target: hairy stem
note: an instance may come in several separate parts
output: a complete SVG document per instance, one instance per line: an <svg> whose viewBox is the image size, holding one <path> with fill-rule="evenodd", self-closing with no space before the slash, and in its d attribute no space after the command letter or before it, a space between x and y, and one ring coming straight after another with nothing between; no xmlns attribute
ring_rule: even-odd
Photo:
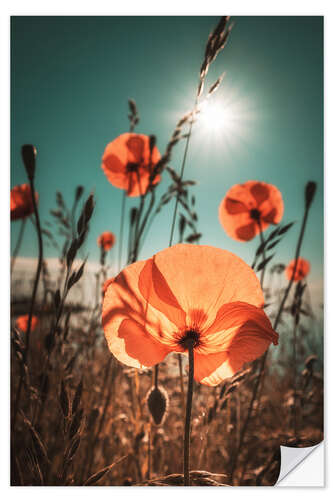
<svg viewBox="0 0 333 500"><path fill-rule="evenodd" d="M185 417L184 440L184 486L190 486L190 439L191 417L192 405L193 387L194 365L193 343L191 342L188 346L189 363L188 386L187 394L186 411Z"/></svg>
<svg viewBox="0 0 333 500"><path fill-rule="evenodd" d="M154 368L154 387L157 388L158 388L158 374L159 364L156 364Z"/></svg>
<svg viewBox="0 0 333 500"><path fill-rule="evenodd" d="M296 317L294 321L293 336L293 365L294 375L294 397L293 412L294 434L295 440L297 443L297 403L296 405L297 397L297 343L296 345L297 339L297 324Z"/></svg>
<svg viewBox="0 0 333 500"><path fill-rule="evenodd" d="M122 270L121 269L122 246L123 242L123 238L124 220L125 214L126 196L126 192L124 189L121 207L121 215L120 228L119 239L118 258L118 271Z"/></svg>
<svg viewBox="0 0 333 500"><path fill-rule="evenodd" d="M182 360L182 356L181 354L177 354L179 370L180 381L181 393L183 409L185 408L185 400L184 383L183 379Z"/></svg>
<svg viewBox="0 0 333 500"><path fill-rule="evenodd" d="M263 258L262 259L263 263L266 259L265 244L265 239L264 241L262 226L261 221L259 216L258 221L259 228L260 234L260 240L263 248L262 255ZM266 266L264 266L261 272L260 282L261 286L262 290L263 288L265 271Z"/></svg>

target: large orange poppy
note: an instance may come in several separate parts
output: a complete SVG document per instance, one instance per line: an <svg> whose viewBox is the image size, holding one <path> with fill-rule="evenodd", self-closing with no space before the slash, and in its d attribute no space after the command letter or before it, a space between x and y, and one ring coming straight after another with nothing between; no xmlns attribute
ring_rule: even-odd
<svg viewBox="0 0 333 500"><path fill-rule="evenodd" d="M160 362L171 352L186 353L186 340L191 339L194 343L194 378L204 384L214 386L235 373L247 362L251 361L263 354L272 342L277 345L278 335L273 330L269 320L262 308L264 299L260 284L253 270L242 260L230 252L208 246L179 244L162 251L145 261L135 262L124 269L109 283L103 302L102 322L109 349L121 362L134 367L150 367Z"/></svg>
<svg viewBox="0 0 333 500"><path fill-rule="evenodd" d="M150 181L150 176L154 168L161 158L161 155L155 145L150 152L150 139L147 135L132 133L124 133L107 145L102 158L102 168L110 183L117 187L127 191L127 195L132 197L145 194L148 188ZM157 174L152 183L157 184L160 180L160 176Z"/></svg>
<svg viewBox="0 0 333 500"><path fill-rule="evenodd" d="M293 280L295 282L297 282L303 279L307 276L310 271L310 262L300 256L297 261L297 264L295 274ZM293 259L288 265L285 270L285 274L289 282L292 278L292 277L295 265L295 259Z"/></svg>
<svg viewBox="0 0 333 500"><path fill-rule="evenodd" d="M22 331L22 332L26 333L28 328L28 323L29 315L27 314L28 315L19 316L16 321L16 327ZM36 316L32 316L31 323L31 332L33 332L36 328L38 324L38 319Z"/></svg>
<svg viewBox="0 0 333 500"><path fill-rule="evenodd" d="M279 190L273 185L257 181L248 181L243 184L238 184L231 187L220 204L219 209L219 219L221 224L228 235L232 238L239 241L249 241L255 236L260 233L260 226L263 231L271 224L278 224L281 220L283 215L284 207L282 196Z"/></svg>
<svg viewBox="0 0 333 500"><path fill-rule="evenodd" d="M15 220L24 218L30 216L34 211L31 189L29 184L23 184L15 186L11 189L10 198L10 206L11 220ZM38 196L35 192L36 201L38 201Z"/></svg>
<svg viewBox="0 0 333 500"><path fill-rule="evenodd" d="M114 246L115 242L115 235L111 232L108 231L104 232L98 237L97 242L98 246L102 247L104 251L108 251Z"/></svg>

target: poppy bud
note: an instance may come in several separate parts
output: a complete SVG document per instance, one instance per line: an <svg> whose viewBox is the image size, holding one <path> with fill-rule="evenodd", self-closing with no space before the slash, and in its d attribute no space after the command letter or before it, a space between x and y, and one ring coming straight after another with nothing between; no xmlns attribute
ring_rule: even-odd
<svg viewBox="0 0 333 500"><path fill-rule="evenodd" d="M313 200L313 198L315 194L317 185L315 182L311 181L307 183L305 190L305 198L306 208L309 208Z"/></svg>
<svg viewBox="0 0 333 500"><path fill-rule="evenodd" d="M152 154L152 152L156 144L156 136L154 135L150 135L149 138L149 142L150 154Z"/></svg>
<svg viewBox="0 0 333 500"><path fill-rule="evenodd" d="M150 389L147 395L147 402L149 410L155 424L157 425L161 424L163 420L167 410L168 404L168 396L166 391L162 388L154 387Z"/></svg>
<svg viewBox="0 0 333 500"><path fill-rule="evenodd" d="M78 201L81 197L83 193L84 189L84 187L80 185L78 186L77 186L75 194L75 201Z"/></svg>
<svg viewBox="0 0 333 500"><path fill-rule="evenodd" d="M24 163L27 174L30 180L34 178L35 170L35 163L37 152L36 148L32 145L23 145L21 149L22 158Z"/></svg>

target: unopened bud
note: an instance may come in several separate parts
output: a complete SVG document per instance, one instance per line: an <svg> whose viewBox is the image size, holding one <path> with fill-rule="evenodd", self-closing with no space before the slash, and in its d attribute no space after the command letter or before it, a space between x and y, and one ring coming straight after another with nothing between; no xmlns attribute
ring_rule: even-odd
<svg viewBox="0 0 333 500"><path fill-rule="evenodd" d="M155 424L157 425L161 424L166 414L168 405L168 397L167 392L162 388L158 387L154 387L147 393L147 402L149 410Z"/></svg>
<svg viewBox="0 0 333 500"><path fill-rule="evenodd" d="M23 145L21 149L22 158L24 163L27 174L30 180L34 178L35 170L35 165L37 152L36 148L32 145L28 144L30 145Z"/></svg>
<svg viewBox="0 0 333 500"><path fill-rule="evenodd" d="M313 200L316 190L317 185L316 182L311 181L307 183L305 190L305 200L306 208L309 208Z"/></svg>
<svg viewBox="0 0 333 500"><path fill-rule="evenodd" d="M84 189L84 187L80 185L78 186L77 186L75 194L75 200L78 201L81 197L83 193Z"/></svg>

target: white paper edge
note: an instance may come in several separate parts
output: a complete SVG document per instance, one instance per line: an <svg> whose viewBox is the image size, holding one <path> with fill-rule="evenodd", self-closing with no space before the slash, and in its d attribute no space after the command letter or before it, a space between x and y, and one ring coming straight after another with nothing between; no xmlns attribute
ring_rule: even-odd
<svg viewBox="0 0 333 500"><path fill-rule="evenodd" d="M303 448L296 448L280 446L281 454L281 464L280 473L276 485L281 487L288 486L292 486L297 487L301 486L320 487L324 487L324 443L322 442L319 444L314 446Z"/></svg>

